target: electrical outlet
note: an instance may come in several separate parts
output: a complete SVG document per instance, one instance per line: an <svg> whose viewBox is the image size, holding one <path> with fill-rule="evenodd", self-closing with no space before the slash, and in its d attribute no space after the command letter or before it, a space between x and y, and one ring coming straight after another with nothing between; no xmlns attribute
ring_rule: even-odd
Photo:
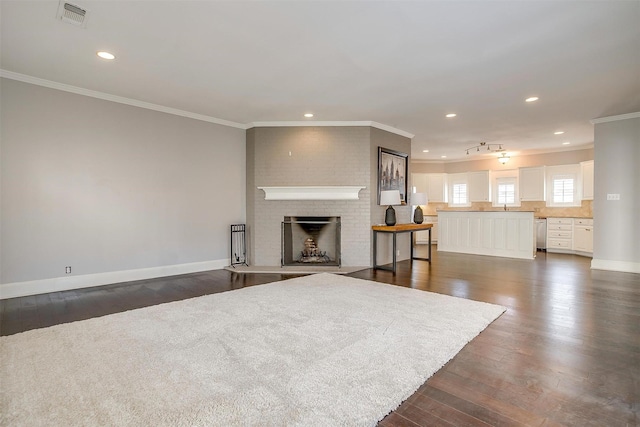
<svg viewBox="0 0 640 427"><path fill-rule="evenodd" d="M70 274L71 272L71 266L66 266L65 269L65 274Z"/></svg>
<svg viewBox="0 0 640 427"><path fill-rule="evenodd" d="M608 193L607 196L607 200L617 201L620 200L620 194L612 193Z"/></svg>

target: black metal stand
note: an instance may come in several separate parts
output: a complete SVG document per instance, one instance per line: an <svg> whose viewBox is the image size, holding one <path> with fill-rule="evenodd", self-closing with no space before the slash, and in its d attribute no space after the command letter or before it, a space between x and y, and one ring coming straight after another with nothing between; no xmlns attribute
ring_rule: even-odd
<svg viewBox="0 0 640 427"><path fill-rule="evenodd" d="M248 266L246 252L246 241L245 237L246 233L246 224L236 224L231 226L231 266L235 268L235 265L243 265Z"/></svg>
<svg viewBox="0 0 640 427"><path fill-rule="evenodd" d="M407 232L411 232L410 260L422 260L431 262L431 223L427 229L425 226L425 230L428 230L428 258L418 257L414 257L414 251L413 244L414 246L413 232L422 230L413 229L413 230L400 229L390 226L388 230L382 229L377 229L373 228L373 269L387 270L396 273L397 259L397 243L396 238L398 233ZM377 233L392 233L393 250L392 248L392 267L388 267L377 264Z"/></svg>

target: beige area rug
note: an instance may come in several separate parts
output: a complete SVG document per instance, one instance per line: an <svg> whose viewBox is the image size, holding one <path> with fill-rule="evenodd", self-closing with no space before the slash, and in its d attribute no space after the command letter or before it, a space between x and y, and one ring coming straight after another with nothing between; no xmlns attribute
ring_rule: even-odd
<svg viewBox="0 0 640 427"><path fill-rule="evenodd" d="M373 426L403 401L506 309L500 306L325 273L159 305L0 338L1 425L12 426L324 426Z"/></svg>

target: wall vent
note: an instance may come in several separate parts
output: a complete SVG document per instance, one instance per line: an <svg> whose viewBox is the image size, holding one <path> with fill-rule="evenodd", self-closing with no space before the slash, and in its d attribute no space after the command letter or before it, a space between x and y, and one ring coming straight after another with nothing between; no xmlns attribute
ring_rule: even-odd
<svg viewBox="0 0 640 427"><path fill-rule="evenodd" d="M64 22L77 26L84 28L86 27L86 23L88 16L88 10L79 6L69 3L65 1L61 0L58 7L57 18Z"/></svg>

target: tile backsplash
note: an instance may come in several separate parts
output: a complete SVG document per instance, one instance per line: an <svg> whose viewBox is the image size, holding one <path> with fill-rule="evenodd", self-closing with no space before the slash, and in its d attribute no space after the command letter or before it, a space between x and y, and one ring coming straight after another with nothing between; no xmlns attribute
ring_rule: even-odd
<svg viewBox="0 0 640 427"><path fill-rule="evenodd" d="M593 218L592 207L593 202L590 200L583 200L580 207L547 207L545 201L527 202L522 202L520 207L509 207L508 211L534 211L534 216L539 217L556 217ZM459 208L449 207L447 203L429 203L424 210L424 215L437 215L437 210L456 211L501 211L503 208L492 206L492 202L473 202L470 207Z"/></svg>

